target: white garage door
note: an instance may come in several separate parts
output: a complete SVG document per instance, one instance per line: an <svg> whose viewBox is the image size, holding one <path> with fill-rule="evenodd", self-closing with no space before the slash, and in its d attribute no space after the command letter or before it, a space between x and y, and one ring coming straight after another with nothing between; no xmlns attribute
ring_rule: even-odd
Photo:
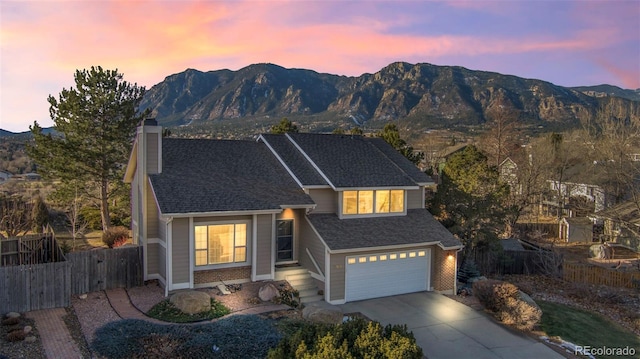
<svg viewBox="0 0 640 359"><path fill-rule="evenodd" d="M398 251L346 257L346 275L345 292L346 302L381 297L423 291L429 287L430 249L423 249L419 250Z"/></svg>

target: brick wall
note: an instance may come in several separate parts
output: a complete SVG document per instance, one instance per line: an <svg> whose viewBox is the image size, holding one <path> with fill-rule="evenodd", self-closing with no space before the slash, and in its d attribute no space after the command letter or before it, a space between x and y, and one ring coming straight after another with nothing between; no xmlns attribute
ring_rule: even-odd
<svg viewBox="0 0 640 359"><path fill-rule="evenodd" d="M434 291L447 294L454 294L456 279L456 251L452 250L446 251L435 245L434 250L434 254L433 261L434 259L432 280Z"/></svg>
<svg viewBox="0 0 640 359"><path fill-rule="evenodd" d="M237 267L221 269L212 270L194 271L194 285L209 283L218 283L222 280L223 281L228 281L250 279L251 277L251 266L246 266L242 267Z"/></svg>

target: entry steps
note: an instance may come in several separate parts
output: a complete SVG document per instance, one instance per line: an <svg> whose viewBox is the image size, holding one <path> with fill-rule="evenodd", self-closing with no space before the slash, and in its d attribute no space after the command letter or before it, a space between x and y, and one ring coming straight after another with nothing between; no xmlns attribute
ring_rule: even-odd
<svg viewBox="0 0 640 359"><path fill-rule="evenodd" d="M276 268L275 280L285 280L290 284L292 288L298 291L301 304L306 304L324 300L323 296L318 294L318 289L315 280L310 274L308 270L298 266L294 267Z"/></svg>

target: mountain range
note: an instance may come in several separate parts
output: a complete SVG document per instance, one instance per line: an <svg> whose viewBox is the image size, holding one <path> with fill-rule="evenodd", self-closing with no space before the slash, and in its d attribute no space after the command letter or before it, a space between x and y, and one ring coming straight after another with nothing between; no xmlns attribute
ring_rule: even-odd
<svg viewBox="0 0 640 359"><path fill-rule="evenodd" d="M549 82L484 71L477 71L455 66L438 66L426 63L412 64L397 61L372 74L365 74L355 77L328 74L306 69L288 69L272 64L253 64L236 71L224 69L205 72L192 69L168 76L161 82L148 89L141 103L141 108L150 108L154 117L164 126L188 128L214 124L223 121L230 125L248 122L269 126L283 117L302 122L314 129L313 123L324 123L322 129L331 129L348 123L364 127L381 128L386 122L403 120L405 125L417 131L429 129L480 125L486 122L492 109L507 109L526 125L560 130L580 125L604 116L629 121L640 121L640 89L631 90L609 85L590 86L569 88L555 85ZM0 129L0 137L29 136L28 132L16 134Z"/></svg>
<svg viewBox="0 0 640 359"><path fill-rule="evenodd" d="M519 120L527 124L569 127L589 122L600 116L607 116L629 121L640 121L640 89L628 90L608 85L570 88L555 85L545 81L483 71L476 71L454 66L438 66L425 63L415 64L395 62L375 73L352 77L327 74L304 69L288 69L272 64L254 64L236 71L222 70L203 72L191 69L169 76L148 90L141 104L141 108L150 108L161 125L178 126L206 124L221 120L264 119L273 122L280 118L332 121L338 123L346 121L375 127L389 121L406 120L416 129L478 125L484 123L492 109L505 108L516 114Z"/></svg>

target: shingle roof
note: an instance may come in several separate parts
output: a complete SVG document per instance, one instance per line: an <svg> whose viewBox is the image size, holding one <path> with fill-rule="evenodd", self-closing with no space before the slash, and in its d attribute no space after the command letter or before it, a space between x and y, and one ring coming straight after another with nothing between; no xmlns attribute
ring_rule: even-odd
<svg viewBox="0 0 640 359"><path fill-rule="evenodd" d="M263 134L262 137L267 143L276 153L304 186L324 185L328 185L328 184L317 171L306 159L302 154L285 135Z"/></svg>
<svg viewBox="0 0 640 359"><path fill-rule="evenodd" d="M388 158L392 161L403 171L413 179L416 183L428 183L433 184L434 180L425 173L421 171L411 162L381 138L366 138Z"/></svg>
<svg viewBox="0 0 640 359"><path fill-rule="evenodd" d="M619 221L640 225L640 209L638 208L638 204L633 201L626 201L598 212L595 213L595 216L603 218L608 218Z"/></svg>
<svg viewBox="0 0 640 359"><path fill-rule="evenodd" d="M163 173L150 175L152 185L160 210L164 214L175 214L204 212L281 209L281 205L313 205L312 199L305 194L263 143L252 141L223 140L179 139L164 138L162 149Z"/></svg>
<svg viewBox="0 0 640 359"><path fill-rule="evenodd" d="M377 217L345 219L341 220L334 214L309 214L308 218L314 227L331 250L342 250L399 245L416 244L430 242L439 242L446 248L461 246L461 242L452 235L447 229L434 219L432 215L425 209L413 209L407 211L407 216Z"/></svg>
<svg viewBox="0 0 640 359"><path fill-rule="evenodd" d="M336 188L361 187L406 186L417 186L416 181L396 164L373 144L371 139L356 135L343 135L298 133L287 134L304 152L322 172Z"/></svg>

